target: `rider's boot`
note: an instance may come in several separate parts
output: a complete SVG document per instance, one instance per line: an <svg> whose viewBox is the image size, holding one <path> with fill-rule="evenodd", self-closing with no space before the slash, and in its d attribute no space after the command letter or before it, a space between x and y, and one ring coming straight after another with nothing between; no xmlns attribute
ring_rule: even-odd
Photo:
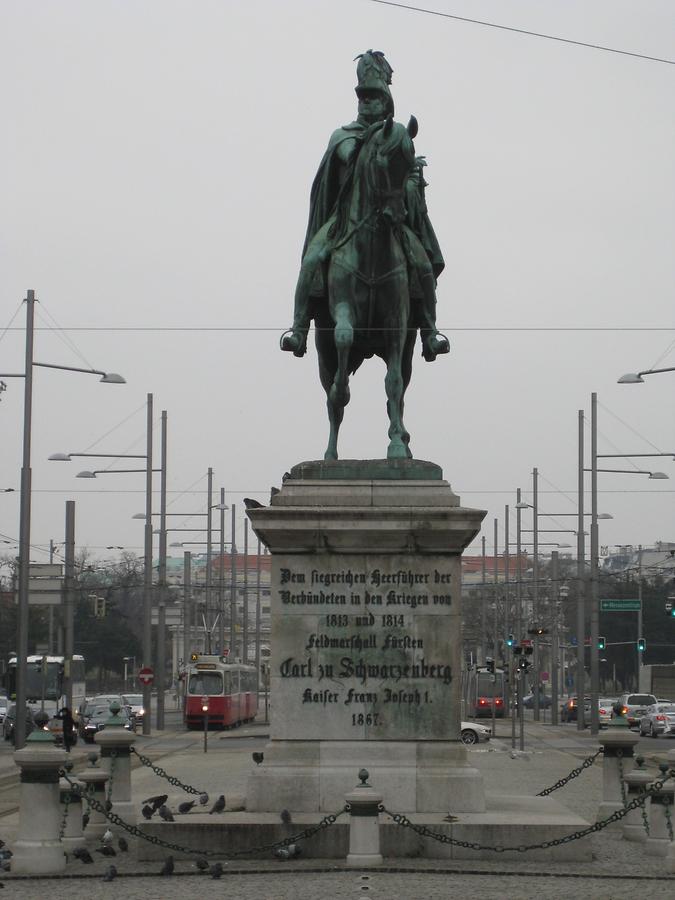
<svg viewBox="0 0 675 900"><path fill-rule="evenodd" d="M430 362L435 360L437 355L449 353L450 347L448 339L443 335L439 333L436 327L436 305L435 280L432 273L425 273L420 279L423 295L423 324L420 330L422 342L422 353L425 360Z"/></svg>

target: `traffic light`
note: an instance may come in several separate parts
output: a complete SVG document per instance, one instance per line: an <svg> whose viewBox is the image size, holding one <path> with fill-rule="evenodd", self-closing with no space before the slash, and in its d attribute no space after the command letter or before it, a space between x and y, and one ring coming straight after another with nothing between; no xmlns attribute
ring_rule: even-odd
<svg viewBox="0 0 675 900"><path fill-rule="evenodd" d="M495 673L495 659L488 657L486 659L486 668L488 673L493 674Z"/></svg>
<svg viewBox="0 0 675 900"><path fill-rule="evenodd" d="M513 634L509 634L506 639L506 644L509 648L513 648L513 647L515 643L514 635Z"/></svg>
<svg viewBox="0 0 675 900"><path fill-rule="evenodd" d="M643 638L639 638L637 642L637 647L638 651L643 652L646 650L646 640Z"/></svg>
<svg viewBox="0 0 675 900"><path fill-rule="evenodd" d="M528 634L539 636L548 634L548 629L541 627L537 627L528 629Z"/></svg>
<svg viewBox="0 0 675 900"><path fill-rule="evenodd" d="M531 664L526 657L521 657L518 661L518 668L526 673Z"/></svg>
<svg viewBox="0 0 675 900"><path fill-rule="evenodd" d="M598 637L597 646L598 650L605 650L606 648L606 639L603 635Z"/></svg>

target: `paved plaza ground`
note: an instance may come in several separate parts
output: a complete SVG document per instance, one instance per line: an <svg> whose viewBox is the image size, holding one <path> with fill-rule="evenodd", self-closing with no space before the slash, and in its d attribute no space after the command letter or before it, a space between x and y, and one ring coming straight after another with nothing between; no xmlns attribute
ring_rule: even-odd
<svg viewBox="0 0 675 900"><path fill-rule="evenodd" d="M195 895L264 900L315 900L362 897L420 900L472 895L497 897L535 898L651 898L675 896L675 876L667 875L664 861L645 856L644 845L622 841L619 832L604 831L593 836L593 861L583 863L563 862L506 861L497 857L482 861L387 859L381 870L349 870L338 860L301 859L284 863L277 860L229 861L219 882L197 871L193 861L177 861L174 877L160 877L161 862L137 862L130 852L113 860L120 874L112 884L101 881L109 862L97 856L95 865L85 866L75 860L69 862L65 875L58 878L27 879L3 875L6 897L27 898L48 897L52 900L99 897L154 898L161 900ZM472 763L483 772L487 792L535 794L565 775L597 747L590 736L570 728L527 723L527 754L511 754L508 726L501 723L496 742L470 750ZM209 793L213 797L224 792L230 807L243 801L246 779L252 765L251 752L264 747L266 730L262 722L234 732L210 734L208 754L203 753L197 735L156 734L147 745L149 754L170 774ZM554 795L558 801L588 821L594 821L600 799L602 764L600 759ZM133 769L134 797L139 799L168 790L171 809L187 798L183 792L164 783L148 768ZM0 835L11 847L18 825L17 813L0 816ZM147 739L138 738L139 751ZM650 768L656 771L655 759L650 759ZM3 757L4 772L9 760Z"/></svg>

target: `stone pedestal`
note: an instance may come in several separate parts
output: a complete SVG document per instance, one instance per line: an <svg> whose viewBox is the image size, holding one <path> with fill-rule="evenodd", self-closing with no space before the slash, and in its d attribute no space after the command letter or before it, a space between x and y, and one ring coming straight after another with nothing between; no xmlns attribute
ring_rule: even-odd
<svg viewBox="0 0 675 900"><path fill-rule="evenodd" d="M61 814L66 816L65 829L61 841L65 851L70 852L77 847L82 846L84 840L82 820L82 804L79 791L71 785L70 781L62 778L59 784Z"/></svg>
<svg viewBox="0 0 675 900"><path fill-rule="evenodd" d="M645 805L632 810L623 818L623 839L630 841L644 843L648 837L645 825L645 820L648 816L649 800L646 800ZM642 767L644 762L643 758L637 757L637 767L627 774L624 779L627 791L627 802L632 801L643 792L653 779L652 774Z"/></svg>
<svg viewBox="0 0 675 900"><path fill-rule="evenodd" d="M438 466L417 460L393 461L308 462L294 467L269 506L247 511L256 533L272 553L271 628L271 740L265 751L264 764L252 771L247 790L247 810L336 811L361 768L366 766L388 805L405 812L485 811L485 802L481 774L468 765L466 748L459 742L461 660L461 552L478 532L484 511L462 508Z"/></svg>
<svg viewBox="0 0 675 900"><path fill-rule="evenodd" d="M135 825L138 819L136 808L132 802L130 749L136 739L136 735L124 727L124 721L118 717L119 703L111 705L112 716L106 723L106 728L97 733L94 740L100 746L102 768L108 772L111 783L111 794L112 810L129 824Z"/></svg>
<svg viewBox="0 0 675 900"><path fill-rule="evenodd" d="M650 799L649 818L650 833L645 846L646 855L659 857L667 857L672 842L673 814L675 794L675 780L667 778L659 791L653 794ZM660 780L666 778L669 768L668 764L660 764Z"/></svg>
<svg viewBox="0 0 675 900"><path fill-rule="evenodd" d="M351 867L375 866L382 865L383 859L380 850L379 807L383 799L381 794L374 790L372 786L367 783L368 774L367 770L361 770L359 774L362 782L345 796L345 801L350 807L349 852L346 859L347 865Z"/></svg>
<svg viewBox="0 0 675 900"><path fill-rule="evenodd" d="M80 781L84 784L87 794L92 797L104 807L106 802L106 785L109 775L105 769L93 766L86 769L78 776ZM89 820L84 833L87 839L98 838L102 837L108 827L108 822L104 813L96 809L92 805Z"/></svg>
<svg viewBox="0 0 675 900"><path fill-rule="evenodd" d="M598 736L598 742L603 745L603 789L602 800L598 808L597 821L604 819L615 811L623 808L622 783L622 774L627 774L633 757L634 747L639 741L639 736L631 731L624 719L614 719L611 724L603 733ZM613 830L622 830L622 822L618 821L607 827Z"/></svg>
<svg viewBox="0 0 675 900"><path fill-rule="evenodd" d="M24 748L14 753L14 761L20 768L20 812L18 838L14 845L10 871L15 874L47 874L63 872L66 865L66 859L59 835L62 819L59 789L59 771L67 757L66 751L55 748L53 738L38 728L29 738Z"/></svg>

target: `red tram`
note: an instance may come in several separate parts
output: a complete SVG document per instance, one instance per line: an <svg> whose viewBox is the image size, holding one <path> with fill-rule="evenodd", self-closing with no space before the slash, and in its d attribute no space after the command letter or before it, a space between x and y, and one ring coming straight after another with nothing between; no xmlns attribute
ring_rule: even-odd
<svg viewBox="0 0 675 900"><path fill-rule="evenodd" d="M184 721L188 729L204 727L204 712L202 708L202 697L208 697L208 726L227 728L235 727L254 720L258 707L258 693L257 674L255 666L227 662L225 657L206 655L200 655L188 665L186 673L186 688L184 704Z"/></svg>

